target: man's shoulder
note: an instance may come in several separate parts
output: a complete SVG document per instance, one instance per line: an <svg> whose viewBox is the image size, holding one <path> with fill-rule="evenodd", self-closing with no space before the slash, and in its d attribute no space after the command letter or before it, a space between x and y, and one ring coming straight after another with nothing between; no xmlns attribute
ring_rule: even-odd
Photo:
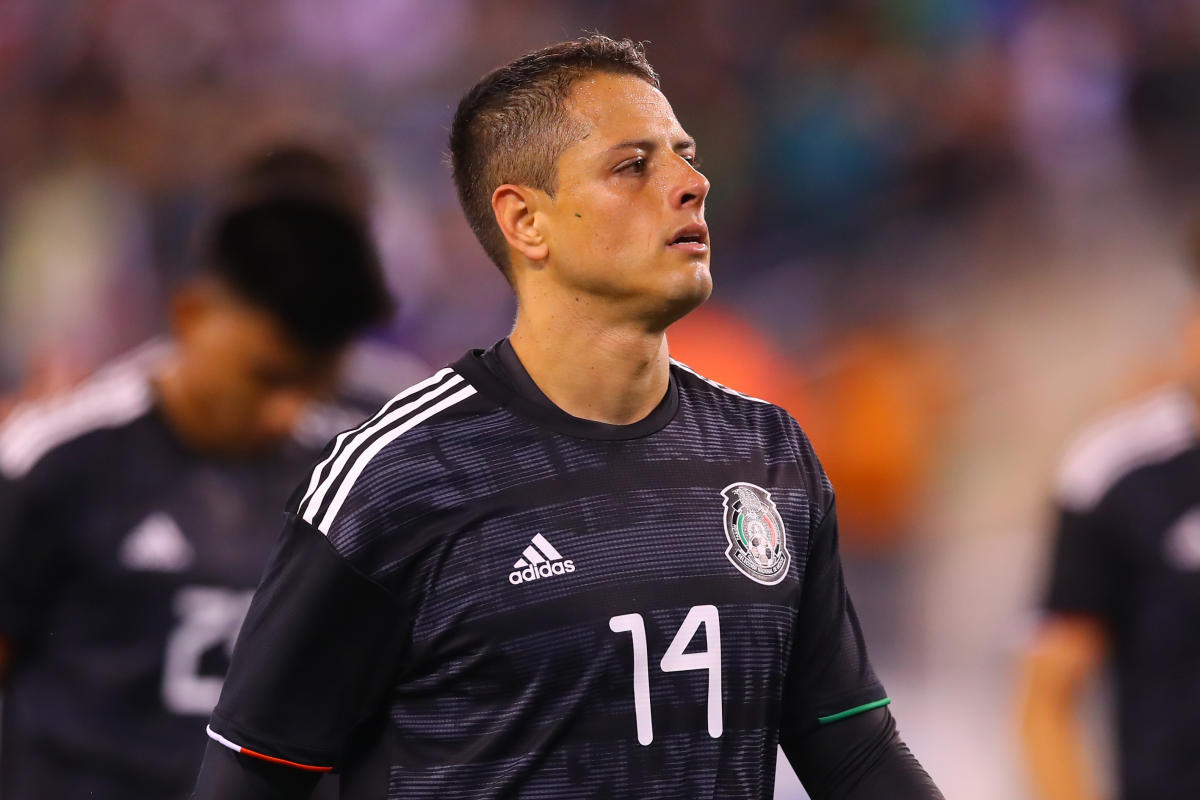
<svg viewBox="0 0 1200 800"><path fill-rule="evenodd" d="M119 439L152 409L154 401L145 360L122 360L101 370L80 385L64 393L19 405L5 419L0 428L0 476L9 481L20 481L35 473L54 471L58 466L83 464L89 452L107 452L110 457L121 453L109 446L114 438Z"/></svg>
<svg viewBox="0 0 1200 800"><path fill-rule="evenodd" d="M791 419L783 409L767 400L747 394L725 385L706 376L684 363L673 358L671 362L672 372L681 390L689 395L722 409L741 414L748 414L783 420Z"/></svg>
<svg viewBox="0 0 1200 800"><path fill-rule="evenodd" d="M435 485L454 469L444 453L477 429L479 421L496 407L480 398L477 389L452 367L446 367L399 392L358 425L343 431L331 440L299 492L295 510L298 516L328 535L339 518L362 511L367 506L377 509L396 507L395 498L410 496L424 486Z"/></svg>
<svg viewBox="0 0 1200 800"><path fill-rule="evenodd" d="M751 442L770 456L796 462L810 482L809 490L822 504L830 502L832 490L812 444L802 427L785 409L767 400L749 395L704 376L687 365L672 359L672 368L689 413L696 423L707 427L713 423L731 439L740 443Z"/></svg>
<svg viewBox="0 0 1200 800"><path fill-rule="evenodd" d="M1170 386L1146 395L1093 423L1080 434L1067 449L1059 467L1056 485L1056 500L1061 507L1069 511L1084 512L1094 508L1129 477L1141 470L1167 462L1197 445L1195 404L1193 399L1182 387Z"/></svg>
<svg viewBox="0 0 1200 800"><path fill-rule="evenodd" d="M767 400L744 393L705 376L682 362L671 359L672 372L691 413L700 416L718 419L725 428L743 429L766 440L785 441L800 451L812 449L798 422L783 408Z"/></svg>
<svg viewBox="0 0 1200 800"><path fill-rule="evenodd" d="M377 342L365 341L356 344L347 355L338 389L332 398L311 404L293 431L292 443L312 456L320 453L330 441L343 432L357 427L392 400L398 387L408 387L426 378L433 370L416 356L402 349Z"/></svg>

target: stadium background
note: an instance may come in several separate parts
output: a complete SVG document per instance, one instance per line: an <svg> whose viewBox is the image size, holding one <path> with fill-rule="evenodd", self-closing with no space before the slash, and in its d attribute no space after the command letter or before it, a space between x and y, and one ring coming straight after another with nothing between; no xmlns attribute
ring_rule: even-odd
<svg viewBox="0 0 1200 800"><path fill-rule="evenodd" d="M1047 499L1061 447L1092 415L1176 372L1181 351L1180 325L1191 308L1188 243L1200 174L1200 2L983 0L568 2L561 0L211 0L3 0L0 4L0 395L59 385L161 328L164 293L190 268L187 246L222 174L247 148L282 134L338 143L367 159L377 194L376 225L403 313L377 340L434 366L505 335L513 311L507 289L462 222L442 156L453 103L482 72L527 49L592 30L643 40L682 122L696 136L713 188L708 213L715 244L713 301L672 335L672 351L716 379L786 406L809 430L839 492L849 581L904 734L949 797L1002 800L1029 796L1016 754L1013 702L1017 656L1030 624L1047 541ZM804 796L784 769L779 797ZM1110 764L1100 735L1096 758Z"/></svg>

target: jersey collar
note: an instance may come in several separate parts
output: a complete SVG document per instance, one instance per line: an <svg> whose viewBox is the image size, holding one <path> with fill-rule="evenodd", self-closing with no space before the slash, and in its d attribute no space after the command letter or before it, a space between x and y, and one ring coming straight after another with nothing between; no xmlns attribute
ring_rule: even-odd
<svg viewBox="0 0 1200 800"><path fill-rule="evenodd" d="M525 369L506 338L487 350L471 350L451 366L472 383L479 392L512 412L548 429L577 438L614 441L642 438L662 430L674 417L679 407L678 387L673 370L669 378L668 389L662 400L645 418L627 425L618 425L583 419L571 415L556 406L537 386Z"/></svg>

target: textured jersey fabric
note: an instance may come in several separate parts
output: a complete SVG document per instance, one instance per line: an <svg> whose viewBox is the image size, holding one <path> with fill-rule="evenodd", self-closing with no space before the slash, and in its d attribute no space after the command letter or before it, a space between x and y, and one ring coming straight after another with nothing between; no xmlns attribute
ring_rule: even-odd
<svg viewBox="0 0 1200 800"><path fill-rule="evenodd" d="M778 745L848 711L886 702L870 665L841 575L833 492L806 438L786 412L672 365L669 390L658 407L640 422L620 427L569 417L537 393L501 348L470 354L396 397L362 426L338 436L290 502L288 520L242 631L209 734L227 747L313 768L338 768L344 798L770 798Z"/></svg>
<svg viewBox="0 0 1200 800"><path fill-rule="evenodd" d="M7 800L56 800L63 798L182 800L190 791L203 752L205 723L218 696L233 641L276 536L282 502L318 453L293 441L259 457L240 461L198 455L186 448L168 428L155 401L147 373L155 359L138 358L109 369L68 395L17 410L0 431L0 635L13 644L14 656L3 689L3 730L0 734L0 796Z"/></svg>
<svg viewBox="0 0 1200 800"><path fill-rule="evenodd" d="M1200 720L1200 642L1194 623L1200 616L1200 444L1197 440L1194 400L1184 391L1171 390L1151 396L1094 427L1074 446L1064 462L1058 493L1058 519L1053 560L1044 606L1050 613L1089 616L1103 621L1110 634L1113 651L1121 800L1177 800L1200 797L1200 761L1196 757L1193 732Z"/></svg>

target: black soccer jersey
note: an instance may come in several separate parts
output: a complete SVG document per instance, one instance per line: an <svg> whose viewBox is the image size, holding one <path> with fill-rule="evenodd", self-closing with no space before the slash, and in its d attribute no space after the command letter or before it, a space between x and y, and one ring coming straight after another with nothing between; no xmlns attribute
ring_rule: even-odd
<svg viewBox="0 0 1200 800"><path fill-rule="evenodd" d="M397 396L366 423L337 437L291 501L287 524L244 625L209 735L228 748L318 769L339 768L344 798L766 798L772 796L777 742L888 701L870 666L841 576L832 490L805 436L782 409L723 388L673 363L668 394L647 418L627 427L584 421L558 410L538 392L504 344L486 353L474 352Z"/></svg>
<svg viewBox="0 0 1200 800"><path fill-rule="evenodd" d="M0 734L0 795L6 800L112 800L184 798L190 791L202 756L205 724L218 695L229 652L273 542L279 521L278 506L317 456L317 450L292 441L261 457L239 461L197 455L177 441L159 411L146 373L158 359L150 354L111 369L66 396L18 410L0 431L0 635L14 643L14 659L3 688L3 730Z"/></svg>
<svg viewBox="0 0 1200 800"><path fill-rule="evenodd" d="M1196 757L1194 730L1200 723L1200 640L1194 625L1200 614L1200 456L1194 400L1183 391L1169 391L1152 397L1102 423L1083 437L1066 459L1058 493L1059 521L1046 609L1055 614L1085 614L1102 620L1110 632L1115 670L1116 726L1120 757L1121 800L1190 800L1200 796L1200 761Z"/></svg>

